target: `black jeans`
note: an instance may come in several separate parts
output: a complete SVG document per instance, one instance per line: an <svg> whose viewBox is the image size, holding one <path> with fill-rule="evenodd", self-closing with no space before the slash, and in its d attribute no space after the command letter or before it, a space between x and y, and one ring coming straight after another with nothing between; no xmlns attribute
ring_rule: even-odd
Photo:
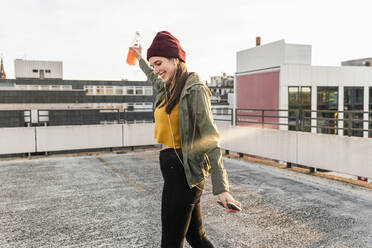
<svg viewBox="0 0 372 248"><path fill-rule="evenodd" d="M202 219L200 203L200 199L204 185L204 180L197 187L189 188L184 171L183 166L173 149L168 149L160 151L160 167L164 180L164 184L162 196L162 208L161 212L162 226L161 248L180 248L184 247L184 242L185 236L188 243L194 248L207 248L214 247L208 239L202 225ZM181 160L183 159L181 150L176 150Z"/></svg>

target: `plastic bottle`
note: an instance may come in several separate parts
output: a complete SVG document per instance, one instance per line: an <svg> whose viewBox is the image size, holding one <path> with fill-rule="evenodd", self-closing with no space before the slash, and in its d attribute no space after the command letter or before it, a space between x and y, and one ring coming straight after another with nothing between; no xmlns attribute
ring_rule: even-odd
<svg viewBox="0 0 372 248"><path fill-rule="evenodd" d="M129 49L126 61L128 65L135 65L136 63L136 57L134 52L130 49ZM132 46L139 46L140 42L141 36L139 32L136 32L135 35L135 37L131 45Z"/></svg>

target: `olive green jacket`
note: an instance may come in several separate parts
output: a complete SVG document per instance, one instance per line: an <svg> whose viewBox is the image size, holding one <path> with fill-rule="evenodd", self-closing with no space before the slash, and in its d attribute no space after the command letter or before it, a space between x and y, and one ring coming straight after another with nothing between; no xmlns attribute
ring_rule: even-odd
<svg viewBox="0 0 372 248"><path fill-rule="evenodd" d="M212 116L210 100L211 93L207 86L202 82L196 73L190 73L180 97L179 104L179 124L184 165L184 169L187 181L190 188L194 187L210 174L212 178L213 190L214 195L229 191L227 175L223 165L221 149L219 143L219 135ZM157 93L155 100L155 107L159 103L165 92L164 81L158 76L154 74L153 70L145 60L141 59L139 62L140 67L146 75L148 79L152 84Z"/></svg>

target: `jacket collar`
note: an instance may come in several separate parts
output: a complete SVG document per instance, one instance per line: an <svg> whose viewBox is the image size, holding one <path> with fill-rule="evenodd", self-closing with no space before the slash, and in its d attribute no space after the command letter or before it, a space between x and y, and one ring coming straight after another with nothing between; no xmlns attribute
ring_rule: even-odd
<svg viewBox="0 0 372 248"><path fill-rule="evenodd" d="M205 88L205 85L201 80L198 74L194 72L191 72L189 75L189 76L186 81L184 88L181 94L181 98L182 98L186 95L189 94L190 90L193 86L200 85L204 86ZM209 95L211 96L211 93L207 87Z"/></svg>

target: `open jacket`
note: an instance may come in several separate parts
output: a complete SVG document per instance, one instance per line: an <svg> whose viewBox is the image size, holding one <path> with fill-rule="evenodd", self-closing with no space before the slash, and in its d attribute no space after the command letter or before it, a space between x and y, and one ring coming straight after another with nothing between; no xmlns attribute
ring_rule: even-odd
<svg viewBox="0 0 372 248"><path fill-rule="evenodd" d="M227 175L223 165L221 149L219 143L219 135L212 116L210 100L211 93L207 86L202 82L196 73L190 73L180 97L179 104L179 124L183 157L184 170L189 187L192 188L198 184L211 173L213 188L213 194L216 195L229 190ZM154 74L153 70L145 60L141 59L139 62L140 67L146 75L148 79L152 84L157 93L155 100L155 107L160 102L165 93L164 81L159 76Z"/></svg>

